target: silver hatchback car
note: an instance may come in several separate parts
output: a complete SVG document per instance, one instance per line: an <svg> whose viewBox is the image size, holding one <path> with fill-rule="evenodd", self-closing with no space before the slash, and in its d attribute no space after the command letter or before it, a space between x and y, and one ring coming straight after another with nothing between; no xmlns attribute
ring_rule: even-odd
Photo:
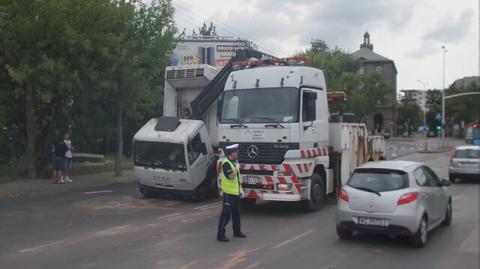
<svg viewBox="0 0 480 269"><path fill-rule="evenodd" d="M403 161L380 161L378 162L370 162L356 169L346 185L342 187L338 193L338 200L336 214L336 227L338 236L342 239L350 238L354 231L387 234L394 236L408 236L413 246L422 247L427 243L428 232L441 224L450 225L452 221L452 200L446 187L450 185L450 180L440 180L433 170L423 163Z"/></svg>
<svg viewBox="0 0 480 269"><path fill-rule="evenodd" d="M468 178L480 180L480 146L468 145L466 146L462 146L456 147L455 151L450 162L449 169L449 178L452 183L456 183L457 178Z"/></svg>

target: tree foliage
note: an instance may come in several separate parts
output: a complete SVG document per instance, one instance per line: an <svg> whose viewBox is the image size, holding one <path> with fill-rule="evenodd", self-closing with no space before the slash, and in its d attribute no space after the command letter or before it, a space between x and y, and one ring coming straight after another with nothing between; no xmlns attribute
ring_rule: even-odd
<svg viewBox="0 0 480 269"><path fill-rule="evenodd" d="M50 145L55 135L60 135L67 131L74 131L74 138L78 137L80 145L86 147L98 140L109 141L116 146L119 157L123 154L124 133L132 134L125 124L135 123L130 128L136 128L159 109L162 99L164 71L175 44L174 37L176 31L173 19L173 9L170 0L153 1L147 5L137 1L105 0L5 0L0 5L0 123L3 129L20 129L20 138L26 146L25 155L30 176L35 177L37 172L45 173L45 168L50 156Z"/></svg>
<svg viewBox="0 0 480 269"><path fill-rule="evenodd" d="M359 60L355 59L348 53L337 47L331 49L323 40L312 40L310 48L305 51L297 53L297 56L306 56L309 58L307 65L321 69L325 72L328 91L343 91L347 93L347 101L344 107L335 106L334 110L342 110L355 113L358 119L373 112L379 106L388 105L390 101L387 96L394 89L385 82L381 75L375 74L362 75L358 73L361 63Z"/></svg>

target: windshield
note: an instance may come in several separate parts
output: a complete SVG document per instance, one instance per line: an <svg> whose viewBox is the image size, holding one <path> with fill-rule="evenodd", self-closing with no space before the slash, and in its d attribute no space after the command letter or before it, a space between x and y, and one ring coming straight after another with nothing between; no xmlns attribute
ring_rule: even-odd
<svg viewBox="0 0 480 269"><path fill-rule="evenodd" d="M138 141L134 141L134 162L135 166L141 166L145 167L158 168L186 171L186 162L184 150L184 144L179 144L158 142Z"/></svg>
<svg viewBox="0 0 480 269"><path fill-rule="evenodd" d="M480 150L468 149L464 149L466 150L456 150L455 153L455 158L470 159L480 159Z"/></svg>
<svg viewBox="0 0 480 269"><path fill-rule="evenodd" d="M297 88L262 88L260 89L250 89L225 91L223 99L223 106L220 123L271 123L273 122L282 123L298 122L298 103L299 93Z"/></svg>
<svg viewBox="0 0 480 269"><path fill-rule="evenodd" d="M402 189L409 187L408 179L408 175L404 172L386 169L357 169L348 182L347 185L353 188L362 189L368 189L372 191L379 192L390 191Z"/></svg>

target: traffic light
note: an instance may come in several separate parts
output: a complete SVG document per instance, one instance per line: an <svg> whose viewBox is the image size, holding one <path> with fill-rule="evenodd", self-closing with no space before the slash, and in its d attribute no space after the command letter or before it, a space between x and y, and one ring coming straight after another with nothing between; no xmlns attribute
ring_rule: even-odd
<svg viewBox="0 0 480 269"><path fill-rule="evenodd" d="M437 125L436 128L436 129L438 132L441 131L441 125Z"/></svg>

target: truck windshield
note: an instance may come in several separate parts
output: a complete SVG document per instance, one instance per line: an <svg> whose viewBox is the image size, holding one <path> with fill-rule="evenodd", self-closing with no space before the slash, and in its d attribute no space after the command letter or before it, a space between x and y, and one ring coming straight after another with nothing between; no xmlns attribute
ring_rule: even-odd
<svg viewBox="0 0 480 269"><path fill-rule="evenodd" d="M271 122L283 123L298 122L298 117L299 91L295 88L259 88L255 89L248 89L225 91L223 98L222 112L220 122L225 123L273 123Z"/></svg>
<svg viewBox="0 0 480 269"><path fill-rule="evenodd" d="M160 142L138 141L134 141L134 165L138 166L154 168L160 168L172 170L186 171L186 161L184 149L184 145L182 144L168 143Z"/></svg>

